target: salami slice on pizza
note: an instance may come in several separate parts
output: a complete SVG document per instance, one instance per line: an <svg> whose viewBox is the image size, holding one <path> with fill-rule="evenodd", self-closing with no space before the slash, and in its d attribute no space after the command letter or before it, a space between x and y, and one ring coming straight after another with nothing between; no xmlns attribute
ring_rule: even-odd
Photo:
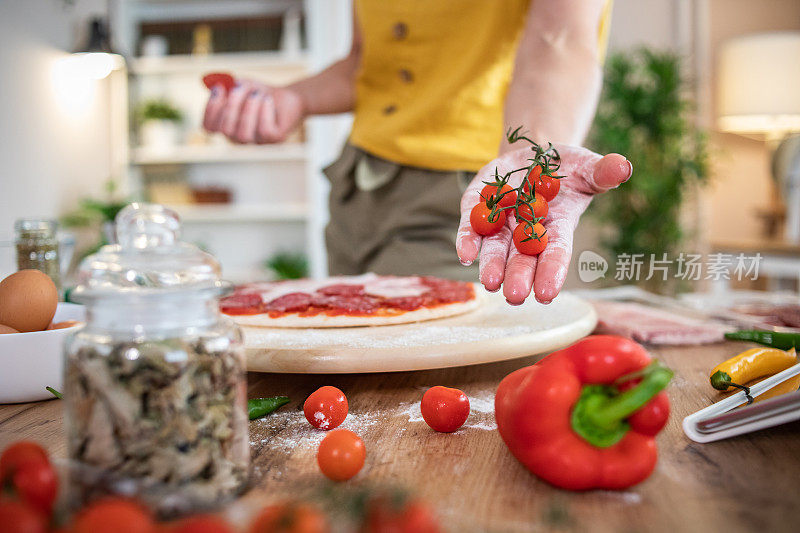
<svg viewBox="0 0 800 533"><path fill-rule="evenodd" d="M370 273L358 276L341 276L318 280L307 279L251 283L237 287L233 294L221 300L220 310L241 325L267 327L302 328L318 328L391 325L429 320L453 316L474 310L479 304L477 293L472 283L422 276L399 277L378 275Z"/></svg>

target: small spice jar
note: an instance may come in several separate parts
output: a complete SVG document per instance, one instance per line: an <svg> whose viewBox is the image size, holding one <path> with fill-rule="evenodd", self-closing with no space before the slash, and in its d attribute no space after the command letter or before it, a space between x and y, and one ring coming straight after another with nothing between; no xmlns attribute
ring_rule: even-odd
<svg viewBox="0 0 800 533"><path fill-rule="evenodd" d="M15 241L17 257L17 270L32 269L40 270L49 276L60 291L60 269L58 249L57 231L58 225L55 220L41 219L20 219L15 222Z"/></svg>
<svg viewBox="0 0 800 533"><path fill-rule="evenodd" d="M66 343L65 384L70 496L74 506L107 494L135 497L164 517L215 507L236 496L246 484L249 468L248 424L246 402L246 370L240 329L218 312L218 297L229 290L229 284L220 281L220 266L212 256L179 239L180 224L176 214L160 205L130 204L116 218L118 244L109 245L84 260L79 269L78 285L70 297L87 305L87 324Z"/></svg>

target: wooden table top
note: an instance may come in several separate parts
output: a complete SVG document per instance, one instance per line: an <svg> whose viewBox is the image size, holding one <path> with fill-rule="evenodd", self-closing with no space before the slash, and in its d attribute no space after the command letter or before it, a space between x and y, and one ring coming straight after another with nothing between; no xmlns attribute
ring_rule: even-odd
<svg viewBox="0 0 800 533"><path fill-rule="evenodd" d="M658 438L660 460L650 479L624 492L596 491L578 494L555 489L536 479L511 456L495 429L492 401L498 382L511 371L534 362L533 358L477 366L407 373L360 375L303 375L249 374L249 397L285 394L293 401L271 416L251 423L250 436L253 459L253 490L243 499L262 502L292 495L302 495L329 486L316 468L315 450L323 435L305 422L300 406L307 395L321 385L335 385L347 393L351 412L343 426L360 433L368 449L365 469L347 485L373 484L404 486L433 505L448 531L711 531L796 531L800 516L800 422L715 443L697 444L686 439L680 426L683 417L720 398L707 382L708 370L746 347L742 344L722 343L703 347L655 348L651 352L676 371L669 391L672 402L672 418ZM60 401L0 406L0 448L17 439L33 439L45 445L56 458L66 455ZM464 428L453 434L435 434L420 418L418 403L425 388L435 385L459 387L471 398L472 412Z"/></svg>

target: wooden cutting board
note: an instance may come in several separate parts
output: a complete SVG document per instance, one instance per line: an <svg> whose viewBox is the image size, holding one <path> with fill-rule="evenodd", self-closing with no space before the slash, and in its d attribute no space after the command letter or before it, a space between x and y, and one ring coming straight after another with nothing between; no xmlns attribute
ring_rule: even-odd
<svg viewBox="0 0 800 533"><path fill-rule="evenodd" d="M501 293L482 293L483 303L477 310L451 318L401 325L369 327L314 329L263 328L243 327L249 371L288 373L360 373L419 370L461 366L499 361L548 352L567 345L590 333L596 325L596 315L590 304L574 295L563 293L549 305L538 304L532 298L520 307L507 304Z"/></svg>

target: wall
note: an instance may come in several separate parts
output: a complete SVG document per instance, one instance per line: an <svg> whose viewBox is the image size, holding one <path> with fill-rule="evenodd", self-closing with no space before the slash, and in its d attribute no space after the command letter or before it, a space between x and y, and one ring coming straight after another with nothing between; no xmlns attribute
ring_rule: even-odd
<svg viewBox="0 0 800 533"><path fill-rule="evenodd" d="M737 135L718 132L713 130L710 139L713 152L713 185L708 196L709 219L710 223L708 237L711 242L734 243L759 239L762 226L757 215L758 209L770 205L774 189L769 175L770 151L765 143ZM789 30L800 31L800 3L796 0L769 0L758 2L747 0L709 0L709 29L708 33L710 54L709 103L706 119L713 123L716 104L714 97L716 90L713 75L720 46L726 40L732 37L755 32Z"/></svg>
<svg viewBox="0 0 800 533"><path fill-rule="evenodd" d="M77 0L70 5L62 0L3 0L0 4L0 158L0 243L9 241L15 218L37 216L54 217L74 206L77 199L85 195L99 193L103 183L109 176L108 93L105 81L69 81L59 71L59 61L68 56L76 41L76 28L84 28L88 17L103 10L106 2L95 0ZM9 247L0 245L0 274L8 270L14 259Z"/></svg>

